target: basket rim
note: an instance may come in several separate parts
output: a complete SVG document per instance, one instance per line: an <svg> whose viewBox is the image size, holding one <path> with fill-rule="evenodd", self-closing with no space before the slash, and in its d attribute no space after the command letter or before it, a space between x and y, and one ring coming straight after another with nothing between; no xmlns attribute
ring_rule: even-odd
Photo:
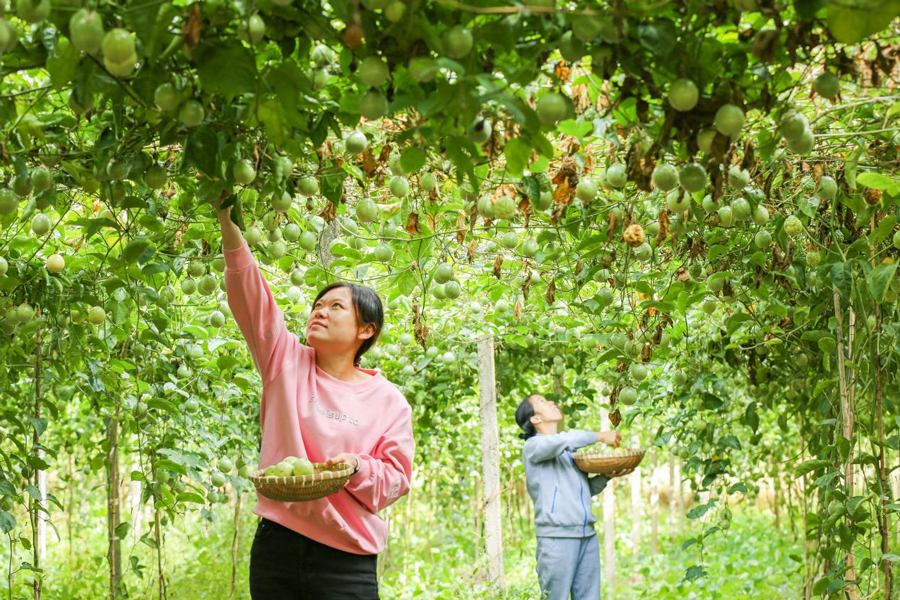
<svg viewBox="0 0 900 600"><path fill-rule="evenodd" d="M580 451L571 454L574 460L606 459L613 459L626 458L645 455L645 450L641 448L620 448L613 451L600 451L596 450Z"/></svg>
<svg viewBox="0 0 900 600"><path fill-rule="evenodd" d="M338 463L334 465L311 475L291 476L264 476L264 469L257 470L255 474L250 477L251 482L263 484L285 484L298 485L302 486L328 480L332 480L346 478L353 474L353 467L346 463ZM324 463L313 463L314 467L322 465Z"/></svg>

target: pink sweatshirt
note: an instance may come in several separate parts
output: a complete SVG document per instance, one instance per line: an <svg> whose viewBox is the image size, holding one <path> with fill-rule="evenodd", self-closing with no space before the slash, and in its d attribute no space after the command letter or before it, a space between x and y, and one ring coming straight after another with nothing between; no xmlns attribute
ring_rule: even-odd
<svg viewBox="0 0 900 600"><path fill-rule="evenodd" d="M323 544L354 554L377 554L385 548L388 532L387 524L376 514L409 492L414 444L411 421L411 408L399 389L375 370L359 369L372 376L367 382L351 383L336 379L317 366L314 349L300 343L298 337L286 329L282 312L275 302L265 279L246 243L241 247L224 251L226 285L229 305L242 332L263 382L261 417L262 440L259 463L260 469L275 464L287 456L307 457L311 462L321 462L342 452L358 454L361 468L341 491L320 500L290 503L270 500L260 495L253 512Z"/></svg>

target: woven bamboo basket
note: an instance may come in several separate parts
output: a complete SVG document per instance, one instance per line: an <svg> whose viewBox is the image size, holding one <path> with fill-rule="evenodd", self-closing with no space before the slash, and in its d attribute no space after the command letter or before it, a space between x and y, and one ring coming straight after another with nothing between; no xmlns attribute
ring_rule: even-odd
<svg viewBox="0 0 900 600"><path fill-rule="evenodd" d="M585 473L607 474L625 469L633 468L639 465L645 454L644 449L634 449L625 448L605 451L582 451L571 454L576 466Z"/></svg>
<svg viewBox="0 0 900 600"><path fill-rule="evenodd" d="M273 500L285 502L299 502L315 500L334 494L344 487L353 473L353 467L347 464L341 463L331 466L326 466L322 463L313 463L315 472L311 475L281 477L265 476L263 471L259 471L250 478L259 493L263 496Z"/></svg>

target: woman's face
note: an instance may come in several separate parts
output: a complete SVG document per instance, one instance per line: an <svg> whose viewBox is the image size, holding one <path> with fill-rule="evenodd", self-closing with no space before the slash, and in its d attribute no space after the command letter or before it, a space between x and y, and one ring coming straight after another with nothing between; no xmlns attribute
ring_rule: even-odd
<svg viewBox="0 0 900 600"><path fill-rule="evenodd" d="M363 341L374 334L374 326L370 324L363 327L358 326L356 314L352 301L352 289L345 287L339 287L331 290L321 297L312 308L307 324L306 331L307 343L321 353L356 352Z"/></svg>
<svg viewBox="0 0 900 600"><path fill-rule="evenodd" d="M535 413L534 417L538 418L544 423L560 422L563 418L561 411L554 403L539 395L533 395L531 398L531 403Z"/></svg>

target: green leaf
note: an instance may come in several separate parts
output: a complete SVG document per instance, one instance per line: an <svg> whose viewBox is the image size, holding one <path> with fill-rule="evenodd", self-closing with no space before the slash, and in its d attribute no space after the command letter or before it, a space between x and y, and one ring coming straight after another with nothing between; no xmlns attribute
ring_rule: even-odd
<svg viewBox="0 0 900 600"><path fill-rule="evenodd" d="M832 462L828 460L816 459L811 459L799 464L795 469L795 477L801 477L806 474L818 469L827 467L832 465Z"/></svg>
<svg viewBox="0 0 900 600"><path fill-rule="evenodd" d="M710 248L708 256L708 261L714 261L720 256L725 253L729 251L729 246L723 244L719 244Z"/></svg>
<svg viewBox="0 0 900 600"><path fill-rule="evenodd" d="M865 149L862 145L855 149L845 161L844 172L845 179L848 185L851 190L856 190L857 176L859 160Z"/></svg>
<svg viewBox="0 0 900 600"><path fill-rule="evenodd" d="M814 481L813 485L818 488L825 488L829 486L831 482L842 474L838 471L832 471L818 478Z"/></svg>
<svg viewBox="0 0 900 600"><path fill-rule="evenodd" d="M759 417L756 408L756 402L749 404L745 412L745 421L754 433L754 435L757 431L759 426Z"/></svg>
<svg viewBox="0 0 900 600"><path fill-rule="evenodd" d="M62 91L74 78L78 70L78 65L81 58L81 53L69 43L61 43L56 46L55 52L48 57L46 63L46 67L50 77L51 83L57 90Z"/></svg>
<svg viewBox="0 0 900 600"><path fill-rule="evenodd" d="M272 90L287 113L296 112L299 101L303 99L304 104L310 104L302 94L311 92L311 85L307 76L295 63L287 60L281 62L278 66L266 72L263 78L265 84Z"/></svg>
<svg viewBox="0 0 900 600"><path fill-rule="evenodd" d="M868 279L868 284L869 290L873 298L877 302L883 302L885 294L889 287L897 269L897 263L891 264L880 264L873 269L869 274Z"/></svg>
<svg viewBox="0 0 900 600"><path fill-rule="evenodd" d="M851 584L852 583L841 578L837 578L839 579L834 579L828 587L825 592L829 596L835 593ZM842 528L846 528L846 525L842 524L841 525Z"/></svg>
<svg viewBox="0 0 900 600"><path fill-rule="evenodd" d="M283 144L290 134L291 128L287 121L282 104L279 99L269 98L259 104L258 111L259 121L265 126L265 130L268 137L277 147Z"/></svg>
<svg viewBox="0 0 900 600"><path fill-rule="evenodd" d="M832 35L838 42L846 44L853 44L871 36L886 28L900 12L900 2L880 0L855 0L851 3L831 2L828 7L827 17L828 27Z"/></svg>
<svg viewBox="0 0 900 600"><path fill-rule="evenodd" d="M532 175L522 178L522 185L525 195L530 199L538 198L541 193L540 183L536 177Z"/></svg>
<svg viewBox="0 0 900 600"><path fill-rule="evenodd" d="M558 124L558 130L563 133L580 139L589 134L593 131L593 123L585 121L579 122L571 119L567 119Z"/></svg>
<svg viewBox="0 0 900 600"><path fill-rule="evenodd" d="M730 434L722 437L719 441L722 445L740 451L742 447L739 441L736 436Z"/></svg>
<svg viewBox="0 0 900 600"><path fill-rule="evenodd" d="M228 43L204 44L200 46L196 61L196 68L205 94L220 93L229 101L241 93L255 91L257 77L256 64L253 57L240 41L236 39Z"/></svg>
<svg viewBox="0 0 900 600"><path fill-rule="evenodd" d="M876 245L890 236L892 232L897 220L895 215L887 215L879 221L876 227L870 237L870 242L872 245Z"/></svg>
<svg viewBox="0 0 900 600"><path fill-rule="evenodd" d="M828 588L831 582L831 578L827 576L823 576L823 577L817 580L814 585L812 591L814 595L820 595L824 593Z"/></svg>
<svg viewBox="0 0 900 600"><path fill-rule="evenodd" d="M192 165L201 173L212 179L216 177L216 161L218 153L218 139L213 128L205 126L201 126L191 130L188 134L183 153L183 164Z"/></svg>
<svg viewBox="0 0 900 600"><path fill-rule="evenodd" d="M729 335L733 333L741 324L748 321L752 321L752 317L746 313L735 313L727 318L725 323L727 331Z"/></svg>
<svg viewBox="0 0 900 600"><path fill-rule="evenodd" d="M638 26L638 37L641 45L658 56L666 56L670 54L677 44L678 33L676 26L672 21L661 19L648 24L643 24Z"/></svg>
<svg viewBox="0 0 900 600"><path fill-rule="evenodd" d="M170 470L181 475L187 475L186 469L182 465L177 463L172 460L168 459L161 459L156 461L155 465L155 469L163 469Z"/></svg>
<svg viewBox="0 0 900 600"><path fill-rule="evenodd" d="M818 348L825 354L831 354L835 350L837 345L836 340L833 336L827 335L818 339L817 344Z"/></svg>
<svg viewBox="0 0 900 600"><path fill-rule="evenodd" d="M746 493L749 491L745 483L741 482L737 482L728 488L728 494L734 494L739 492L742 493Z"/></svg>
<svg viewBox="0 0 900 600"><path fill-rule="evenodd" d="M827 4L827 0L794 0L794 6L795 10L801 19L808 21L814 19L816 15L816 12Z"/></svg>
<svg viewBox="0 0 900 600"><path fill-rule="evenodd" d="M879 173L869 172L858 174L857 178L857 182L866 187L881 190L888 190L895 189L897 185L897 181L888 176Z"/></svg>
<svg viewBox="0 0 900 600"><path fill-rule="evenodd" d="M181 492L177 494L176 498L178 502L189 502L199 504L205 504L205 499L201 495L194 492Z"/></svg>
<svg viewBox="0 0 900 600"><path fill-rule="evenodd" d="M128 9L123 11L123 16L127 19L138 38L143 43L147 55L153 59L157 58L173 37L167 33L168 25L176 18L181 16L178 8L171 3L145 2L137 0L128 3Z"/></svg>
<svg viewBox="0 0 900 600"><path fill-rule="evenodd" d="M17 523L15 518L9 513L0 509L0 530L4 533L9 533L15 528Z"/></svg>
<svg viewBox="0 0 900 600"><path fill-rule="evenodd" d="M695 565L690 567L685 571L685 575L684 579L687 581L693 581L707 575L707 572L699 565Z"/></svg>
<svg viewBox="0 0 900 600"><path fill-rule="evenodd" d="M841 262L833 265L831 273L832 284L833 284L843 299L849 300L852 292L852 266L847 262Z"/></svg>
<svg viewBox="0 0 900 600"><path fill-rule="evenodd" d="M223 355L218 358L216 362L217 366L220 370L226 370L240 364L238 360L232 356L228 355Z"/></svg>
<svg viewBox="0 0 900 600"><path fill-rule="evenodd" d="M118 539L123 539L127 536L130 529L130 522L121 522L116 526L114 531L115 535Z"/></svg>
<svg viewBox="0 0 900 600"><path fill-rule="evenodd" d="M475 181L474 172L474 159L478 154L477 148L474 145L467 137L459 136L449 136L444 140L446 155L456 166L460 176L464 175L468 177L471 181Z"/></svg>
<svg viewBox="0 0 900 600"><path fill-rule="evenodd" d="M417 172L425 165L426 159L426 154L421 149L411 146L406 148L401 152L400 161L402 167L406 173L413 173Z"/></svg>
<svg viewBox="0 0 900 600"><path fill-rule="evenodd" d="M532 153L532 148L526 141L521 138L514 138L508 141L504 149L504 153L509 174L514 177L521 177Z"/></svg>
<svg viewBox="0 0 900 600"><path fill-rule="evenodd" d="M344 191L343 186L346 175L342 170L338 172L334 172L324 175L320 179L320 183L322 194L329 200L336 205L340 203Z"/></svg>
<svg viewBox="0 0 900 600"><path fill-rule="evenodd" d="M712 500L705 504L699 505L691 509L686 516L689 519L696 519L701 517L706 514L709 510L713 508L716 501Z"/></svg>

